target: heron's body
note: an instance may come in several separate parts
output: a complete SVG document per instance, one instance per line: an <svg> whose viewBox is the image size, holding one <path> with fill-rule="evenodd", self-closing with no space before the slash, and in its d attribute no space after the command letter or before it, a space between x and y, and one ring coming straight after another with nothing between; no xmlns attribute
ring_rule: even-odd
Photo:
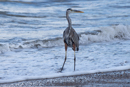
<svg viewBox="0 0 130 87"><path fill-rule="evenodd" d="M74 43L76 48L75 51L78 51L79 49L79 37L75 30L71 27L72 28L67 27L64 32L63 34L64 42L65 44L66 42L67 46L72 47L73 51L74 50L73 45Z"/></svg>
<svg viewBox="0 0 130 87"><path fill-rule="evenodd" d="M74 51L74 71L75 69L75 64L76 60L75 51L78 51L79 49L79 37L75 30L72 28L72 25L71 20L69 16L70 13L84 13L82 11L74 10L73 11L70 7L68 10L67 8L66 14L66 18L68 22L68 27L64 30L63 35L64 42L65 46L65 59L62 67L61 70L62 71L67 58L67 49L68 45L70 48L71 46Z"/></svg>

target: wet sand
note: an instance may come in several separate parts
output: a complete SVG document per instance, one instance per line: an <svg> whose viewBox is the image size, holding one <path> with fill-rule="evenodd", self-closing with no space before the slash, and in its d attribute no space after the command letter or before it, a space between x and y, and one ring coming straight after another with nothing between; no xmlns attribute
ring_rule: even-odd
<svg viewBox="0 0 130 87"><path fill-rule="evenodd" d="M0 87L24 87L22 86L27 87L37 87L41 86L39 87L48 86L63 86L67 87L65 86L81 87L96 87L94 86L103 87L112 87L110 86L117 87L130 87L130 69L126 70L113 71L105 72L100 72L89 74L74 75L68 76L64 76L52 78L35 79L29 79L21 81L12 82L6 83L0 83Z"/></svg>

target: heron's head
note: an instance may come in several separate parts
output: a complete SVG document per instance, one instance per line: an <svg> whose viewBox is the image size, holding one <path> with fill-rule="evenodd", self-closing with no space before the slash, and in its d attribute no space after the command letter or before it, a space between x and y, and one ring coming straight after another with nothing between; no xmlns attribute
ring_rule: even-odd
<svg viewBox="0 0 130 87"><path fill-rule="evenodd" d="M74 10L70 8L68 8L67 11L69 14L72 13L85 13L83 11L75 10Z"/></svg>

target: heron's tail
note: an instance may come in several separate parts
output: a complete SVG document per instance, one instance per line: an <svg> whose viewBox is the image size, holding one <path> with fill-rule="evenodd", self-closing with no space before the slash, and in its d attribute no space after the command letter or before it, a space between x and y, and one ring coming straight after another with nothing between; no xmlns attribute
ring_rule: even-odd
<svg viewBox="0 0 130 87"><path fill-rule="evenodd" d="M77 47L77 51L79 51L79 47Z"/></svg>
<svg viewBox="0 0 130 87"><path fill-rule="evenodd" d="M79 51L79 47L77 47L76 46L75 51ZM73 46L72 49L74 50Z"/></svg>

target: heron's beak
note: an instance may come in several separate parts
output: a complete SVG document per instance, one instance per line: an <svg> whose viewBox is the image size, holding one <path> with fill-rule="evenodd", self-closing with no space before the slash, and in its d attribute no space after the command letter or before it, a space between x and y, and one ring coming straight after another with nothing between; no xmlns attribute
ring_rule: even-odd
<svg viewBox="0 0 130 87"><path fill-rule="evenodd" d="M85 13L83 11L75 10L72 11L75 13Z"/></svg>

